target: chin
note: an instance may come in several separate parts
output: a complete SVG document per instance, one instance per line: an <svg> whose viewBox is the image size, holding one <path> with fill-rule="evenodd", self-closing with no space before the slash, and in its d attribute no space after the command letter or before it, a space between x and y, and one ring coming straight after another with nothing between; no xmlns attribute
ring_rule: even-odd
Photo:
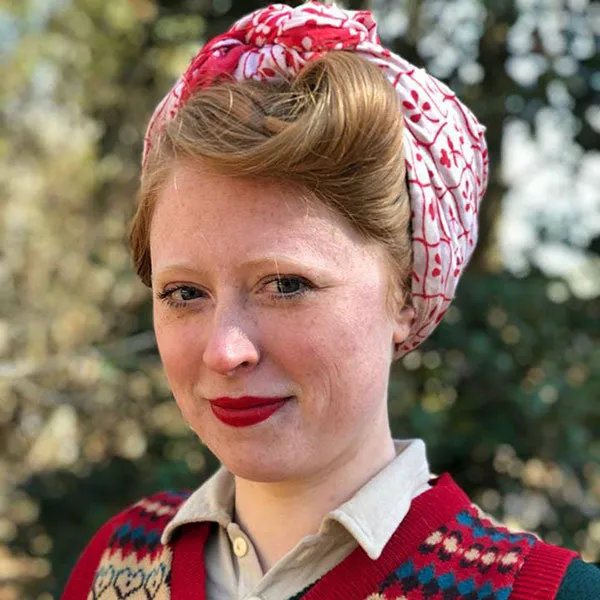
<svg viewBox="0 0 600 600"><path fill-rule="evenodd" d="M293 451L289 454L282 449L278 449L274 445L267 442L261 442L248 444L239 441L232 443L224 443L206 444L217 457L224 467L237 477L256 482L267 483L282 482L299 476L302 466L299 462L300 457L297 451Z"/></svg>
<svg viewBox="0 0 600 600"><path fill-rule="evenodd" d="M245 461L241 461L234 463L226 463L222 461L225 467L235 476L242 479L259 483L275 483L285 481L290 478L289 468L282 466L259 464L255 462Z"/></svg>

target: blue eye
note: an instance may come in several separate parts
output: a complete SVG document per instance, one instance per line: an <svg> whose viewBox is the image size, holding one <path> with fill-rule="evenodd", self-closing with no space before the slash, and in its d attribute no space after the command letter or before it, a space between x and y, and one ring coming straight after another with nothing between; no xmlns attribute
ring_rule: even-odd
<svg viewBox="0 0 600 600"><path fill-rule="evenodd" d="M198 289L191 287L187 286L183 286L173 291L172 295L175 299L185 301L189 301L201 297L202 293Z"/></svg>
<svg viewBox="0 0 600 600"><path fill-rule="evenodd" d="M274 282L277 288L278 293L285 295L294 294L299 292L303 287L303 282L299 278L291 277L282 277Z"/></svg>
<svg viewBox="0 0 600 600"><path fill-rule="evenodd" d="M267 283L269 289L275 296L279 296L281 298L287 298L296 297L302 295L314 287L309 281L302 277L289 275L291 276L278 276Z"/></svg>
<svg viewBox="0 0 600 600"><path fill-rule="evenodd" d="M161 300L165 300L167 303L178 306L184 305L189 302L197 299L205 297L205 293L201 290L192 286L187 286L183 285L168 289L167 289L159 293L158 296Z"/></svg>

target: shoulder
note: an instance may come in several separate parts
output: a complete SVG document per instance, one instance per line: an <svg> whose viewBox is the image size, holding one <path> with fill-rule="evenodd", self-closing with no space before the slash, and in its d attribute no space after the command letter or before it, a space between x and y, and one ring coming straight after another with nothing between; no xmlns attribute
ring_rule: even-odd
<svg viewBox="0 0 600 600"><path fill-rule="evenodd" d="M130 550L141 551L153 551L160 542L160 537L163 530L177 512L181 505L189 495L189 492L162 491L151 496L143 498L134 504L129 506L107 522L98 532L92 541L99 536L107 541L107 546L114 549L119 548L126 552Z"/></svg>
<svg viewBox="0 0 600 600"><path fill-rule="evenodd" d="M478 577L482 576L497 589L505 592L510 591L510 599L527 600L534 598L545 600L598 600L600 596L600 574L597 568L582 562L576 552L546 543L534 534L509 528L485 513L476 505L472 503L463 491L447 476L434 483L433 494L427 492L422 496L430 495L430 503L435 500L439 511L443 511L445 504L454 504L451 517L421 544L420 551L431 556L434 551L448 564L455 554L457 567L464 572L468 569Z"/></svg>
<svg viewBox="0 0 600 600"><path fill-rule="evenodd" d="M86 599L103 556L107 551L111 553L119 551L120 556L126 556L133 553L139 555L152 554L160 547L162 531L188 496L189 492L164 491L145 498L126 508L108 521L100 528L85 547L72 571L63 594L62 599Z"/></svg>
<svg viewBox="0 0 600 600"><path fill-rule="evenodd" d="M119 542L122 546L132 541L138 550L141 543L141 538L146 535L148 544L153 542L156 533L160 534L164 528L177 512L182 504L189 496L189 492L167 491L162 491L151 496L143 498L120 513L109 522L113 528L113 535L112 540L113 544Z"/></svg>
<svg viewBox="0 0 600 600"><path fill-rule="evenodd" d="M600 596L600 567L587 563L580 559L576 558L571 561L563 578L557 595L555 600L597 600Z"/></svg>

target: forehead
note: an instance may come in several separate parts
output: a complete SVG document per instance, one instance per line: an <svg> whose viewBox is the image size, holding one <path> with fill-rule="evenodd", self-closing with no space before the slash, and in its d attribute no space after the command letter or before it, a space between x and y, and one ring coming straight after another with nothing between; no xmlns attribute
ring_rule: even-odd
<svg viewBox="0 0 600 600"><path fill-rule="evenodd" d="M158 198L152 221L150 238L152 259L177 259L173 254L192 253L212 254L224 250L244 253L270 250L312 253L316 255L327 254L330 259L341 263L348 260L348 253L374 255L374 245L367 242L340 214L293 186L278 182L259 181L232 177L216 173L195 164L179 163L172 169Z"/></svg>

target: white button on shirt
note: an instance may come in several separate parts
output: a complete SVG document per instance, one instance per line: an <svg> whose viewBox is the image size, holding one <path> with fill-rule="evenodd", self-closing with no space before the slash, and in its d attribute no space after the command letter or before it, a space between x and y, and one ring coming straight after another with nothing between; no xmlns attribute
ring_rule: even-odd
<svg viewBox="0 0 600 600"><path fill-rule="evenodd" d="M424 444L421 440L395 441L396 458L359 489L351 499L325 516L317 533L304 538L264 574L252 542L237 524L232 521L234 505L234 478L228 471L222 468L189 497L165 529L161 539L166 544L176 528L190 522L211 521L219 524L207 542L205 549L205 563L207 586L207 600L283 600L293 596L321 577L343 560L360 545L371 559L376 560L394 532L405 517L414 498L428 489L430 476Z"/></svg>
<svg viewBox="0 0 600 600"><path fill-rule="evenodd" d="M247 554L248 550L248 544L243 537L236 537L233 543L233 549L234 553L238 558L242 558Z"/></svg>

